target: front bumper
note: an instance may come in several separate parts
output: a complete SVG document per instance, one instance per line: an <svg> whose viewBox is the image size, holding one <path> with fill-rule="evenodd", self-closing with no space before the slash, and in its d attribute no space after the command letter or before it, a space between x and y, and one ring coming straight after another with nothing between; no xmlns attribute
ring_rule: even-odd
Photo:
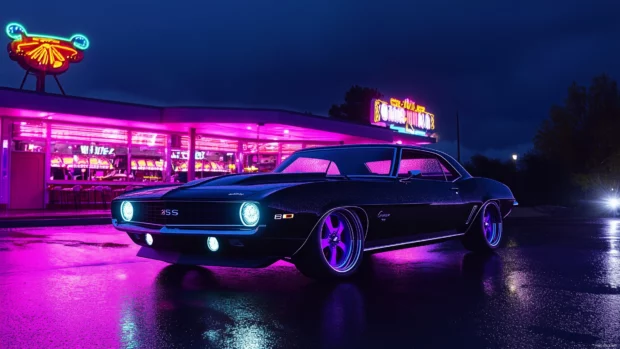
<svg viewBox="0 0 620 349"><path fill-rule="evenodd" d="M271 238L262 236L266 227L262 226L248 230L231 230L209 229L208 228L192 230L155 226L151 228L127 223L120 223L113 219L113 224L116 229L126 232L133 242L142 246L137 256L177 264L257 268L269 266L276 261L292 255L304 243L305 239L293 238ZM218 251L210 251L207 246L207 237L214 237L218 239L219 247ZM146 234L151 234L153 240L151 245L146 244Z"/></svg>

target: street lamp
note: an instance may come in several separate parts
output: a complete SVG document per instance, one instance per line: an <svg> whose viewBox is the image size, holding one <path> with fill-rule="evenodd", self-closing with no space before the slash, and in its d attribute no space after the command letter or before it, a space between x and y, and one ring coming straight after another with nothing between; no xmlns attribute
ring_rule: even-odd
<svg viewBox="0 0 620 349"><path fill-rule="evenodd" d="M518 155L516 154L512 154L512 159L513 161L517 161L518 157Z"/></svg>

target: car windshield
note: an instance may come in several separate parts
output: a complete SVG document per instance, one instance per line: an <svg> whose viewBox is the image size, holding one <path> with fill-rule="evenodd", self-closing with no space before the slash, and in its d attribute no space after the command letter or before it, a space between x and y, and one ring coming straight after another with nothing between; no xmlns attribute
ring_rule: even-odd
<svg viewBox="0 0 620 349"><path fill-rule="evenodd" d="M273 171L277 173L325 173L328 175L343 175L347 176L364 175L382 175L387 176L391 174L396 149L388 147L342 147L340 148L334 148L300 151L295 153L288 158Z"/></svg>

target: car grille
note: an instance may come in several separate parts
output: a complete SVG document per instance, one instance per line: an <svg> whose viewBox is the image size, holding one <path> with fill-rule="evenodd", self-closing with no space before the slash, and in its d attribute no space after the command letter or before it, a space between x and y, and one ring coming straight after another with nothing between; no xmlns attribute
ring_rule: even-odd
<svg viewBox="0 0 620 349"><path fill-rule="evenodd" d="M241 203L219 202L186 202L164 201L131 201L134 209L134 214L132 222L162 225L241 225L239 211ZM113 207L113 217L120 220L120 203L116 203ZM172 210L176 210L179 215L173 215Z"/></svg>

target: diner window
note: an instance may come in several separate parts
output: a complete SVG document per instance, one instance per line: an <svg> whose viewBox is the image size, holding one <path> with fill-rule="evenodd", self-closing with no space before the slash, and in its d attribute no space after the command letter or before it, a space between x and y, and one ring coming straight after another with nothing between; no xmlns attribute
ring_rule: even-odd
<svg viewBox="0 0 620 349"><path fill-rule="evenodd" d="M306 143L305 148L312 148L321 147L337 145L338 144L307 144Z"/></svg>
<svg viewBox="0 0 620 349"><path fill-rule="evenodd" d="M47 131L47 126L45 123L37 121L16 121L12 123L12 140L11 149L12 151L31 152L45 152L46 137Z"/></svg>
<svg viewBox="0 0 620 349"><path fill-rule="evenodd" d="M275 169L278 162L277 158L279 153L279 142L251 143L243 143L243 151L245 155L244 162L244 172L269 172Z"/></svg>
<svg viewBox="0 0 620 349"><path fill-rule="evenodd" d="M80 126L65 124L51 124L51 137L50 180L59 180L124 181L129 177L127 159L127 151L128 131L102 127Z"/></svg>
<svg viewBox="0 0 620 349"><path fill-rule="evenodd" d="M282 146L281 157L280 161L282 161L288 158L294 152L302 149L302 144L300 143L283 143Z"/></svg>
<svg viewBox="0 0 620 349"><path fill-rule="evenodd" d="M167 135L149 132L131 132L131 166L130 179L134 181L145 182L160 182L164 180L165 162L165 149L167 141Z"/></svg>

